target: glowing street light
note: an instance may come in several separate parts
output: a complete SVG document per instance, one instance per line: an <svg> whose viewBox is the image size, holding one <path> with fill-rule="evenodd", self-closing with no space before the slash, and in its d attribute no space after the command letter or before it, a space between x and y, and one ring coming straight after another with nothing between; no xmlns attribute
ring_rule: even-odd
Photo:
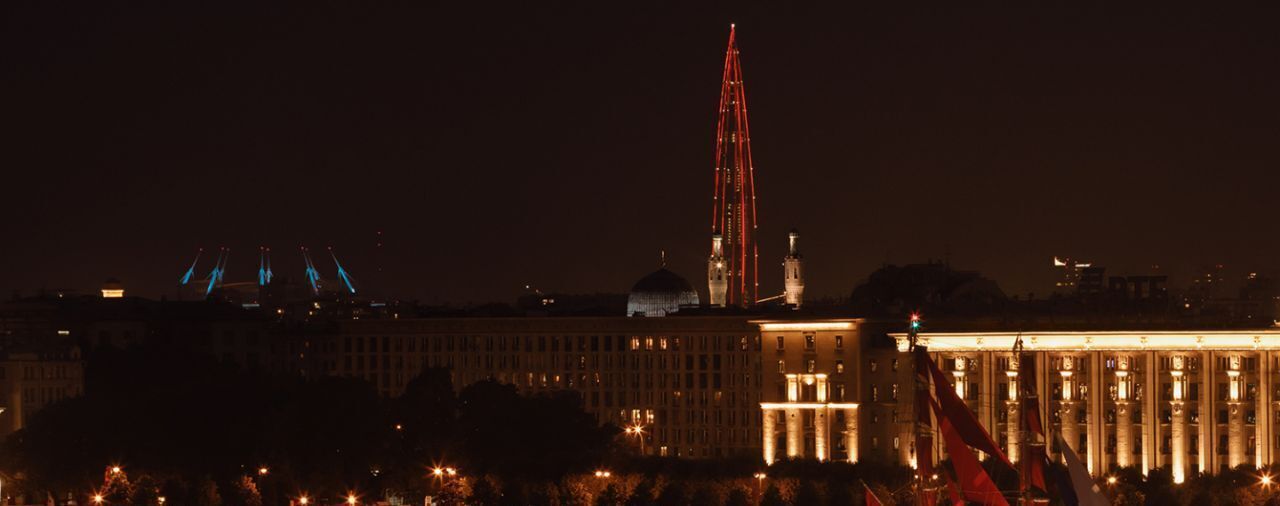
<svg viewBox="0 0 1280 506"><path fill-rule="evenodd" d="M444 475L444 469L439 467L437 467L432 469L432 474L437 477L440 477Z"/></svg>
<svg viewBox="0 0 1280 506"><path fill-rule="evenodd" d="M1273 477L1269 474L1264 474L1259 478L1259 483L1265 488L1269 488L1273 483Z"/></svg>
<svg viewBox="0 0 1280 506"><path fill-rule="evenodd" d="M299 504L305 506L309 504L309 499L307 496L303 495L298 500Z"/></svg>
<svg viewBox="0 0 1280 506"><path fill-rule="evenodd" d="M446 474L451 477L456 475L457 473L457 469L452 467L446 467L445 470Z"/></svg>
<svg viewBox="0 0 1280 506"><path fill-rule="evenodd" d="M166 500L166 497L164 496L158 496L157 499L158 503L162 505L165 504Z"/></svg>
<svg viewBox="0 0 1280 506"><path fill-rule="evenodd" d="M260 476L264 476L268 475L270 471L268 467L264 466L263 466L258 469L258 473Z"/></svg>
<svg viewBox="0 0 1280 506"><path fill-rule="evenodd" d="M349 493L346 498L346 504L353 506L357 504L357 498L355 494L353 493Z"/></svg>
<svg viewBox="0 0 1280 506"><path fill-rule="evenodd" d="M122 469L120 466L116 465L110 468L111 475L112 474L118 474L122 473Z"/></svg>
<svg viewBox="0 0 1280 506"><path fill-rule="evenodd" d="M95 504L102 504L104 500L104 496L99 493L97 493L92 496L92 502Z"/></svg>
<svg viewBox="0 0 1280 506"><path fill-rule="evenodd" d="M1116 476L1108 476L1106 480L1109 486L1110 485L1114 485L1116 484L1118 480Z"/></svg>
<svg viewBox="0 0 1280 506"><path fill-rule="evenodd" d="M625 428L624 432L629 435L634 436L639 440L639 449L642 456L646 455L645 448L645 444L644 429L643 425L633 425Z"/></svg>
<svg viewBox="0 0 1280 506"><path fill-rule="evenodd" d="M595 471L595 477L600 478L607 478L611 477L611 472L607 470L599 470Z"/></svg>

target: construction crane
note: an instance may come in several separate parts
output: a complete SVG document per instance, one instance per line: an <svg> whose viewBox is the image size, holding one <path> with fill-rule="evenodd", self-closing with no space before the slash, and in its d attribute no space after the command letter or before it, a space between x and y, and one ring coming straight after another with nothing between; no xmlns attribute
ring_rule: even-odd
<svg viewBox="0 0 1280 506"><path fill-rule="evenodd" d="M337 269L337 277L343 282L350 293L355 295L356 291L353 282L347 271L344 269L334 253L332 247L329 247L328 249L335 264Z"/></svg>
<svg viewBox="0 0 1280 506"><path fill-rule="evenodd" d="M204 293L206 297L210 295L214 288L221 287L223 283L226 263L229 256L230 249L224 247L219 249L219 254L218 259L213 269L206 280L206 287Z"/></svg>
<svg viewBox="0 0 1280 506"><path fill-rule="evenodd" d="M320 276L317 269L315 267L308 250L304 245L301 249L306 267L305 276L310 287L314 295L318 296L320 293L322 285Z"/></svg>
<svg viewBox="0 0 1280 506"><path fill-rule="evenodd" d="M265 247L260 247L260 265L258 273L258 282L259 286L266 286L271 282L273 275L270 263L270 249Z"/></svg>
<svg viewBox="0 0 1280 506"><path fill-rule="evenodd" d="M203 250L203 248L198 248L197 254L195 258L186 272L180 279L179 286L185 286L191 281L194 276L194 272Z"/></svg>

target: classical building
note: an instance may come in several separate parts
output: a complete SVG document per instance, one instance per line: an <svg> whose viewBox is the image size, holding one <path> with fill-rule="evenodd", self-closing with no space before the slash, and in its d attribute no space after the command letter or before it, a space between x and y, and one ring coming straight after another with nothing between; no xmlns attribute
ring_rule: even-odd
<svg viewBox="0 0 1280 506"><path fill-rule="evenodd" d="M1017 364L1011 349L1020 334L1027 352L1032 352L1041 376L1037 380L1044 421L1083 458L1093 474L1105 474L1119 467L1138 467L1144 474L1156 468L1169 467L1176 482L1182 482L1189 476L1239 466L1261 467L1274 463L1280 443L1275 428L1280 412L1277 371L1280 367L1280 328L1242 330L979 332L920 334L920 341L953 379L952 385L1014 461L1019 459L1017 424ZM906 334L894 334L901 351L907 347ZM1051 457L1061 452L1058 440L1048 447ZM933 455L943 455L941 447Z"/></svg>

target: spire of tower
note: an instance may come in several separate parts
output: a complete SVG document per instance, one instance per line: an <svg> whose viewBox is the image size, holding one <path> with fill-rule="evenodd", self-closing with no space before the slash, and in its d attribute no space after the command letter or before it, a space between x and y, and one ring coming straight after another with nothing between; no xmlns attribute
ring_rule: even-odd
<svg viewBox="0 0 1280 506"><path fill-rule="evenodd" d="M744 306L753 304L758 298L758 266L756 198L745 92L736 38L736 27L731 24L723 74L717 126L712 231L723 235L723 253L712 251L712 263L722 254L727 288L723 304Z"/></svg>

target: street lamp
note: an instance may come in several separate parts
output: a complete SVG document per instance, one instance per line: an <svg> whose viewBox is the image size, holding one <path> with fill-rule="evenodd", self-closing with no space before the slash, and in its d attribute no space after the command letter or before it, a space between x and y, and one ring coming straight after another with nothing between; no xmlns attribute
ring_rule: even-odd
<svg viewBox="0 0 1280 506"><path fill-rule="evenodd" d="M353 493L349 493L346 498L346 504L353 506L357 504L357 498L355 494Z"/></svg>
<svg viewBox="0 0 1280 506"><path fill-rule="evenodd" d="M762 472L756 472L753 476L757 482L756 492L757 500L762 496L762 484L763 480L767 477L766 473Z"/></svg>
<svg viewBox="0 0 1280 506"><path fill-rule="evenodd" d="M258 474L261 476L265 476L269 474L269 468L265 466L263 466L258 469Z"/></svg>
<svg viewBox="0 0 1280 506"><path fill-rule="evenodd" d="M111 475L112 474L119 474L122 472L122 468L120 466L116 465L110 468Z"/></svg>
<svg viewBox="0 0 1280 506"><path fill-rule="evenodd" d="M304 495L300 497L298 501L300 505L305 506L309 504L309 498L305 495Z"/></svg>
<svg viewBox="0 0 1280 506"><path fill-rule="evenodd" d="M97 493L92 496L92 502L95 504L102 504L104 500L103 494Z"/></svg>
<svg viewBox="0 0 1280 506"><path fill-rule="evenodd" d="M607 478L611 477L611 472L607 470L599 470L595 471L595 477L600 478Z"/></svg>
<svg viewBox="0 0 1280 506"><path fill-rule="evenodd" d="M166 497L162 496L158 496L157 499L158 503L162 505L165 504L166 500Z"/></svg>
<svg viewBox="0 0 1280 506"><path fill-rule="evenodd" d="M1109 486L1110 485L1114 485L1116 484L1118 480L1116 476L1108 476L1106 480Z"/></svg>
<svg viewBox="0 0 1280 506"><path fill-rule="evenodd" d="M1265 488L1269 488L1273 483L1273 477L1269 474L1264 474L1259 478L1259 483Z"/></svg>
<svg viewBox="0 0 1280 506"><path fill-rule="evenodd" d="M624 432L629 435L636 436L639 441L639 448L641 456L646 456L645 447L644 429L643 425L634 425L625 428Z"/></svg>

